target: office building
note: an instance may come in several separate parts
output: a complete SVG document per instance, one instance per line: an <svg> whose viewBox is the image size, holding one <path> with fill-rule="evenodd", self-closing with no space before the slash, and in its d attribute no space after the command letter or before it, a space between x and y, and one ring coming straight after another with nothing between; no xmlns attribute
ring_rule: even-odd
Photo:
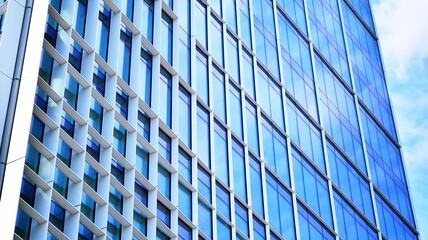
<svg viewBox="0 0 428 240"><path fill-rule="evenodd" d="M0 0L0 108L1 162L0 237L6 239L305 239L413 240L419 238L401 151L385 79L377 34L368 0L36 0Z"/></svg>

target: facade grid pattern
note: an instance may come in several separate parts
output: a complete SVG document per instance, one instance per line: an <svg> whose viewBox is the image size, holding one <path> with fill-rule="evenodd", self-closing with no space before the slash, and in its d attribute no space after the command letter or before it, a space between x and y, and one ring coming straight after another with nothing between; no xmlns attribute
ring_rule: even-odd
<svg viewBox="0 0 428 240"><path fill-rule="evenodd" d="M45 29L24 168L15 228L15 238L27 239L323 239L414 240L419 239L401 152L389 98L369 0L74 0L50 0L47 7ZM0 46L10 27L8 7L10 0L0 4Z"/></svg>

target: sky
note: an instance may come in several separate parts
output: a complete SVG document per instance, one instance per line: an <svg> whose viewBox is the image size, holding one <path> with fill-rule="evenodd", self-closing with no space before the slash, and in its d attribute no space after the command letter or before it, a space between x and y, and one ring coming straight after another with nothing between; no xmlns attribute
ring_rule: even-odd
<svg viewBox="0 0 428 240"><path fill-rule="evenodd" d="M408 178L417 222L422 240L428 238L428 117L428 0L371 0L377 31L379 37L390 95L406 164Z"/></svg>

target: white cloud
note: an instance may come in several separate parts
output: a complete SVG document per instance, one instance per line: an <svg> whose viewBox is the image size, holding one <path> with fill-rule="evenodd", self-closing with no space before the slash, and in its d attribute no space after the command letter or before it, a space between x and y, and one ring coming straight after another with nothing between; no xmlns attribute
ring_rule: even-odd
<svg viewBox="0 0 428 240"><path fill-rule="evenodd" d="M381 49L383 54L391 96L406 163L409 182L414 203L414 207L422 240L428 237L428 216L425 211L428 207L428 191L426 191L428 184L428 156L427 152L428 146L428 28L428 0L378 0L373 6L374 13L381 44Z"/></svg>
<svg viewBox="0 0 428 240"><path fill-rule="evenodd" d="M424 61L428 56L428 0L380 0L379 3L374 5L374 11L375 19L381 42L382 47L382 51L386 60L386 66L394 75L398 76L400 80L410 80L404 77L412 66L416 66L423 67Z"/></svg>

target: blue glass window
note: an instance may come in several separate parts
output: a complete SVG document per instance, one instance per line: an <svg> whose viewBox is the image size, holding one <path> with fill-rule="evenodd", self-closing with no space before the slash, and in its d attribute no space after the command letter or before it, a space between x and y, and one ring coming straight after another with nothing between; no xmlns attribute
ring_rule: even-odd
<svg viewBox="0 0 428 240"><path fill-rule="evenodd" d="M244 157L244 151L243 147L237 140L233 138L232 145L232 152L233 170L234 188L235 192L240 198L246 202L247 200L247 190L246 177L245 172L246 174L246 169Z"/></svg>
<svg viewBox="0 0 428 240"><path fill-rule="evenodd" d="M184 81L190 85L191 79L191 57L190 52L191 40L189 35L180 27L179 36L179 73L181 77Z"/></svg>
<svg viewBox="0 0 428 240"><path fill-rule="evenodd" d="M178 224L178 238L181 240L192 239L192 229L186 225L183 221L179 219Z"/></svg>
<svg viewBox="0 0 428 240"><path fill-rule="evenodd" d="M229 124L234 133L237 134L242 140L243 136L242 117L241 93L240 89L235 86L232 82L230 82L229 89L230 113L230 117Z"/></svg>
<svg viewBox="0 0 428 240"><path fill-rule="evenodd" d="M219 212L225 217L229 220L230 220L230 198L229 193L222 185L217 182L216 185L216 202L217 206L216 207Z"/></svg>
<svg viewBox="0 0 428 240"><path fill-rule="evenodd" d="M136 155L135 166L136 170L140 172L142 175L148 179L149 167L149 153L145 147L139 143L137 141L136 148Z"/></svg>
<svg viewBox="0 0 428 240"><path fill-rule="evenodd" d="M106 73L104 69L102 67L95 63L92 83L94 88L95 88L103 97L105 93L106 77Z"/></svg>
<svg viewBox="0 0 428 240"><path fill-rule="evenodd" d="M190 70L191 66L190 57L191 59L190 52L191 41L190 32L190 1L181 1L178 6L179 36L179 73L183 80L185 80L190 86Z"/></svg>
<svg viewBox="0 0 428 240"><path fill-rule="evenodd" d="M170 210L164 205L160 202L158 200L157 205L157 216L163 223L169 227L170 227L171 221Z"/></svg>
<svg viewBox="0 0 428 240"><path fill-rule="evenodd" d="M126 0L122 1L122 11L132 22L133 20L133 12L134 4L134 0Z"/></svg>
<svg viewBox="0 0 428 240"><path fill-rule="evenodd" d="M122 25L120 33L119 54L118 74L125 82L129 84L130 78L131 59L132 33L127 28Z"/></svg>
<svg viewBox="0 0 428 240"><path fill-rule="evenodd" d="M67 199L67 196L69 184L69 180L65 174L60 170L56 167L55 166L54 180L53 184L53 188L66 199Z"/></svg>
<svg viewBox="0 0 428 240"><path fill-rule="evenodd" d="M33 114L30 128L30 133L41 142L43 143L44 132L44 128L45 126L43 122L37 117Z"/></svg>
<svg viewBox="0 0 428 240"><path fill-rule="evenodd" d="M249 148L255 152L258 156L259 154L259 140L258 127L257 114L256 107L246 99L246 120L247 134L246 138L248 143Z"/></svg>
<svg viewBox="0 0 428 240"><path fill-rule="evenodd" d="M226 129L225 129L216 121L215 120L214 133L215 131L214 138L214 151L213 149L215 163L216 173L217 177L221 180L227 185L229 185L229 175L228 158L227 135Z"/></svg>
<svg viewBox="0 0 428 240"><path fill-rule="evenodd" d="M18 208L17 216L16 220L15 229L15 234L16 234L23 239L30 239L31 224L32 220L21 208Z"/></svg>
<svg viewBox="0 0 428 240"><path fill-rule="evenodd" d="M39 75L47 84L51 84L51 80L54 61L56 66L58 64L46 50L42 49L42 53L40 61Z"/></svg>
<svg viewBox="0 0 428 240"><path fill-rule="evenodd" d="M86 192L83 192L82 195L81 206L80 210L87 218L93 222L94 222L95 216L96 203L95 202Z"/></svg>
<svg viewBox="0 0 428 240"><path fill-rule="evenodd" d="M198 166L198 190L201 194L207 201L211 202L211 175L200 166Z"/></svg>
<svg viewBox="0 0 428 240"><path fill-rule="evenodd" d="M290 1L284 0L278 0L277 2L283 7L286 12L297 24L306 34L307 29L306 28L306 20L304 8L304 1L302 0L294 0Z"/></svg>
<svg viewBox="0 0 428 240"><path fill-rule="evenodd" d="M194 14L195 16L195 32L196 38L202 46L206 48L207 50L207 25L206 6L199 0L197 1L196 2L196 6Z"/></svg>
<svg viewBox="0 0 428 240"><path fill-rule="evenodd" d="M303 37L301 37L284 15L279 14L278 21L279 27L281 48L282 56L284 83L287 89L311 115L313 118L318 119L315 95L315 90L313 78L312 65L309 45Z"/></svg>
<svg viewBox="0 0 428 240"><path fill-rule="evenodd" d="M48 15L45 27L45 32L44 37L54 48L56 45L56 43L58 31L58 24L56 20L50 15ZM0 14L0 35L1 35L4 22L4 15L6 14L2 14L1 16Z"/></svg>
<svg viewBox="0 0 428 240"><path fill-rule="evenodd" d="M109 236L111 240L112 239L121 239L121 225L119 221L118 221L113 217L109 214L108 213L107 228L107 236Z"/></svg>
<svg viewBox="0 0 428 240"><path fill-rule="evenodd" d="M173 47L172 42L173 32L172 34L173 28L173 20L163 11L162 12L161 38L162 40L161 42L160 51L162 55L166 60L166 61L172 65Z"/></svg>
<svg viewBox="0 0 428 240"><path fill-rule="evenodd" d="M224 66L223 51L224 50L223 43L223 31L222 24L217 18L212 15L211 20L211 28L210 32L211 40L210 38L211 43L211 47L210 51L212 55L215 60L219 65L223 67Z"/></svg>
<svg viewBox="0 0 428 240"><path fill-rule="evenodd" d="M349 59L351 60L352 72L356 91L359 97L393 137L397 140L397 137L388 93L379 49L377 40L373 36L355 15L353 10L349 8L347 3L342 3L343 22L344 22L349 54Z"/></svg>
<svg viewBox="0 0 428 240"><path fill-rule="evenodd" d="M70 167L72 156L73 153L74 155L74 152L66 142L65 142L60 138L59 137L58 142L57 157L65 164L69 167Z"/></svg>
<svg viewBox="0 0 428 240"><path fill-rule="evenodd" d="M159 131L159 142L158 149L159 153L166 161L171 162L171 139L164 131L160 130Z"/></svg>
<svg viewBox="0 0 428 240"><path fill-rule="evenodd" d="M267 180L266 189L267 193L269 217L269 221L272 227L283 236L287 239L295 239L294 224L292 204L291 196L289 192L268 172L266 172L266 182ZM311 239L309 238L301 238L304 239ZM313 238L316 239L323 239L321 238Z"/></svg>
<svg viewBox="0 0 428 240"><path fill-rule="evenodd" d="M271 124L264 118L262 118L262 131L263 141L264 159L268 166L275 171L282 180L289 184L290 182L288 164L287 150L286 143L286 138Z"/></svg>
<svg viewBox="0 0 428 240"><path fill-rule="evenodd" d="M87 153L91 156L96 160L99 161L100 153L100 146L98 142L91 136L89 135L87 139L86 149Z"/></svg>
<svg viewBox="0 0 428 240"><path fill-rule="evenodd" d="M170 238L164 233L160 230L158 229L156 229L156 240L169 240Z"/></svg>
<svg viewBox="0 0 428 240"><path fill-rule="evenodd" d="M36 192L36 186L34 182L30 179L28 179L24 174L24 178L22 180L20 193L20 197L27 203L31 206L34 207L34 204Z"/></svg>
<svg viewBox="0 0 428 240"><path fill-rule="evenodd" d="M102 58L106 61L107 61L108 54L109 36L110 25L111 15L111 11L109 7L102 1L101 0L99 7L98 19L97 30L97 35L96 33L97 38L95 48L96 50Z"/></svg>
<svg viewBox="0 0 428 240"><path fill-rule="evenodd" d="M84 177L83 179L85 183L89 185L94 191L97 191L97 186L98 174L89 164L85 162Z"/></svg>
<svg viewBox="0 0 428 240"><path fill-rule="evenodd" d="M219 216L217 216L217 235L218 239L232 239L231 232L231 228L227 222L223 220L224 219Z"/></svg>
<svg viewBox="0 0 428 240"><path fill-rule="evenodd" d="M197 125L198 143L197 152L199 159L209 167L211 166L210 149L210 136L209 117L209 113L199 104L198 103L197 116Z"/></svg>
<svg viewBox="0 0 428 240"><path fill-rule="evenodd" d="M192 183L192 163L191 158L185 151L180 148L179 149L178 159L179 161L179 167L178 165L179 174L185 178L189 183Z"/></svg>
<svg viewBox="0 0 428 240"><path fill-rule="evenodd" d="M76 0L74 7L75 18L73 20L73 25L76 31L84 38L86 19L87 9L87 5L88 1L86 0Z"/></svg>
<svg viewBox="0 0 428 240"><path fill-rule="evenodd" d="M353 238L365 240L373 240L377 239L377 234L360 216L352 207L335 192L334 196L336 212L336 220L337 218L339 236L343 239L351 239Z"/></svg>
<svg viewBox="0 0 428 240"><path fill-rule="evenodd" d="M142 136L148 141L150 140L150 119L147 115L147 114L140 110L138 111L137 120L137 129L138 133Z"/></svg>
<svg viewBox="0 0 428 240"><path fill-rule="evenodd" d="M315 126L291 101L287 101L287 112L289 120L288 122L290 126L288 130L292 140L299 146L322 171L326 171L325 165L322 145L321 134L319 130Z"/></svg>
<svg viewBox="0 0 428 240"><path fill-rule="evenodd" d="M236 226L239 231L243 233L248 237L249 236L248 221L248 215L247 208L239 202L240 201L235 200L235 218Z"/></svg>
<svg viewBox="0 0 428 240"><path fill-rule="evenodd" d="M152 57L147 51L142 48L141 47L140 58L140 74L139 78L140 78L138 86L138 92L141 99L149 106L151 106L151 95L152 73Z"/></svg>
<svg viewBox="0 0 428 240"><path fill-rule="evenodd" d="M43 89L38 86L36 86L36 90L35 95L34 102L40 109L46 113L47 113L48 107L48 103L50 100L50 98Z"/></svg>
<svg viewBox="0 0 428 240"><path fill-rule="evenodd" d="M369 26L371 31L374 32L375 32L374 27L373 19L372 19L370 3L368 0L351 0L349 1L357 12Z"/></svg>
<svg viewBox="0 0 428 240"><path fill-rule="evenodd" d="M120 191L119 191L112 185L110 185L109 192L109 201L110 205L120 213L122 213L123 207L123 196Z"/></svg>
<svg viewBox="0 0 428 240"><path fill-rule="evenodd" d="M197 84L197 88L196 90L199 97L207 104L209 103L208 86L208 63L207 56L198 48L197 47L196 58L196 66L195 68L196 72Z"/></svg>
<svg viewBox="0 0 428 240"><path fill-rule="evenodd" d="M137 180L136 179L134 187L135 186L134 192L136 193L134 195L136 199L137 199L146 206L147 206L148 202L148 190Z"/></svg>
<svg viewBox="0 0 428 240"><path fill-rule="evenodd" d="M158 167L158 190L168 199L172 198L171 197L171 173L166 169L160 165Z"/></svg>
<svg viewBox="0 0 428 240"><path fill-rule="evenodd" d="M152 0L145 0L143 1L142 12L143 19L142 34L152 43L153 41L153 19L154 5L154 1Z"/></svg>
<svg viewBox="0 0 428 240"><path fill-rule="evenodd" d="M213 103L211 104L215 113L224 121L222 122L226 122L226 104L225 83L225 78L222 72L214 65L213 67L212 78L212 84L213 88L212 92L213 96Z"/></svg>
<svg viewBox="0 0 428 240"><path fill-rule="evenodd" d="M404 168L400 150L377 125L371 117L367 114L363 108L360 108L360 113L362 127L364 130L364 135L366 144L367 156L370 166L371 174L371 178L373 182L411 224L415 224L410 202L406 178L404 172Z"/></svg>
<svg viewBox="0 0 428 240"><path fill-rule="evenodd" d="M133 223L134 227L138 229L139 231L145 235L147 235L147 218L139 209L135 208L134 207L133 218Z"/></svg>
<svg viewBox="0 0 428 240"><path fill-rule="evenodd" d="M114 123L113 136L113 146L121 155L126 156L126 144L127 132L125 128L118 122L115 119Z"/></svg>
<svg viewBox="0 0 428 240"><path fill-rule="evenodd" d="M227 37L227 52L228 68L229 74L233 79L239 83L240 83L239 59L238 44L236 39L232 36L230 32L228 32ZM228 0L231 1L233 0Z"/></svg>
<svg viewBox="0 0 428 240"><path fill-rule="evenodd" d="M251 196L252 200L253 208L261 217L264 217L263 199L262 182L261 175L262 175L260 162L251 155L250 156L250 178Z"/></svg>
<svg viewBox="0 0 428 240"><path fill-rule="evenodd" d="M49 220L53 225L61 231L63 231L64 230L65 214L66 213L64 209L54 201L51 201L50 207Z"/></svg>
<svg viewBox="0 0 428 240"><path fill-rule="evenodd" d="M401 219L389 206L377 193L375 198L377 209L380 226L380 229L385 236L389 239L398 239L415 240L419 238Z"/></svg>
<svg viewBox="0 0 428 240"><path fill-rule="evenodd" d="M82 56L84 51L82 47L74 40L72 40L72 41L69 48L69 61L70 63L76 70L80 72L81 70L82 60Z"/></svg>
<svg viewBox="0 0 428 240"><path fill-rule="evenodd" d="M199 200L198 203L198 214L199 224L198 226L201 231L210 239L212 239L212 213L211 208L206 205L202 200Z"/></svg>
<svg viewBox="0 0 428 240"><path fill-rule="evenodd" d="M61 116L61 121L60 125L61 129L65 131L72 139L74 136L75 125L76 125L75 121L69 114L64 111L62 111Z"/></svg>
<svg viewBox="0 0 428 240"><path fill-rule="evenodd" d="M261 61L266 65L271 73L279 80L279 70L277 50L276 37L275 31L274 20L273 5L271 0L254 0L253 5L255 34L257 55Z"/></svg>
<svg viewBox="0 0 428 240"><path fill-rule="evenodd" d="M330 167L331 177L333 181L340 189L364 214L366 216L374 223L374 215L372 206L370 190L368 182L365 179L354 167L354 165L349 162L345 158L328 140L327 145L327 151Z"/></svg>
<svg viewBox="0 0 428 240"><path fill-rule="evenodd" d="M240 0L240 17L241 33L240 31L241 38L246 45L251 49L252 48L251 31L250 13L249 6L249 0Z"/></svg>
<svg viewBox="0 0 428 240"><path fill-rule="evenodd" d="M223 18L224 18L228 26L236 33L237 33L237 24L236 5L236 0L222 0L223 4L224 14Z"/></svg>
<svg viewBox="0 0 428 240"><path fill-rule="evenodd" d="M338 1L316 0L309 0L307 4L309 17L310 29L312 33L312 40L314 44L324 56L333 66L349 86L353 86L351 84L350 76L346 54L344 41L338 5Z"/></svg>
<svg viewBox="0 0 428 240"><path fill-rule="evenodd" d="M91 98L90 108L89 115L89 123L97 132L101 134L102 126L103 112L103 108L92 96Z"/></svg>
<svg viewBox="0 0 428 240"><path fill-rule="evenodd" d="M320 115L322 119L322 123L328 135L332 137L333 139L359 167L362 171L366 173L366 169L361 141L360 133L355 105L353 97L346 89L336 76L335 77L318 56L315 59L317 74Z"/></svg>
<svg viewBox="0 0 428 240"><path fill-rule="evenodd" d="M79 88L79 84L71 75L67 73L66 79L65 81L64 100L74 109L78 108L77 107L78 94Z"/></svg>
<svg viewBox="0 0 428 240"><path fill-rule="evenodd" d="M327 182L322 175L315 170L307 161L304 157L302 157L293 147L292 151L292 155L294 171L295 184L295 188L297 193L318 215L322 217L325 222L331 226L333 224L329 198L328 186Z"/></svg>
<svg viewBox="0 0 428 240"><path fill-rule="evenodd" d="M259 98L258 98L260 105L267 114L284 130L284 121L283 106L282 101L283 103L281 88L276 81L269 77L259 66L258 75Z"/></svg>
<svg viewBox="0 0 428 240"><path fill-rule="evenodd" d="M331 240L335 239L331 233L314 217L300 204L298 204L298 218L300 231L300 235L301 239L316 239Z"/></svg>
<svg viewBox="0 0 428 240"><path fill-rule="evenodd" d="M111 175L113 175L122 185L124 184L125 176L125 170L123 166L118 162L117 161L117 160L113 158L111 162Z"/></svg>
<svg viewBox="0 0 428 240"><path fill-rule="evenodd" d="M80 240L92 240L94 236L94 235L86 226L81 223L79 223L78 238Z"/></svg>
<svg viewBox="0 0 428 240"><path fill-rule="evenodd" d="M162 120L167 124L167 126L171 127L171 115L172 93L172 78L171 74L166 71L162 66L161 68L161 72L159 84L159 115Z"/></svg>
<svg viewBox="0 0 428 240"><path fill-rule="evenodd" d="M179 182L178 191L178 207L181 212L190 220L192 220L192 192L186 188L183 184Z"/></svg>
<svg viewBox="0 0 428 240"><path fill-rule="evenodd" d="M222 1L224 0L212 0L211 2L210 0L210 4L212 9L213 10L220 16L222 16Z"/></svg>
<svg viewBox="0 0 428 240"><path fill-rule="evenodd" d="M255 90L255 83L253 67L253 58L251 54L249 53L244 49L243 48L242 55L242 62L241 60L242 65L242 69L246 70L241 72L243 73L242 79L243 79L241 84L242 84L248 94L254 99L256 99Z"/></svg>
<svg viewBox="0 0 428 240"><path fill-rule="evenodd" d="M179 121L179 134L182 141L190 148L191 146L191 97L187 90L183 88L180 84L179 91L179 116L180 114Z"/></svg>
<svg viewBox="0 0 428 240"><path fill-rule="evenodd" d="M30 168L36 173L38 173L39 169L40 161L42 157L42 155L30 144L28 144L27 149L25 160L25 164Z"/></svg>
<svg viewBox="0 0 428 240"><path fill-rule="evenodd" d="M264 240L266 239L265 232L265 227L263 223L255 217L253 217L253 224L254 236L254 240Z"/></svg>

